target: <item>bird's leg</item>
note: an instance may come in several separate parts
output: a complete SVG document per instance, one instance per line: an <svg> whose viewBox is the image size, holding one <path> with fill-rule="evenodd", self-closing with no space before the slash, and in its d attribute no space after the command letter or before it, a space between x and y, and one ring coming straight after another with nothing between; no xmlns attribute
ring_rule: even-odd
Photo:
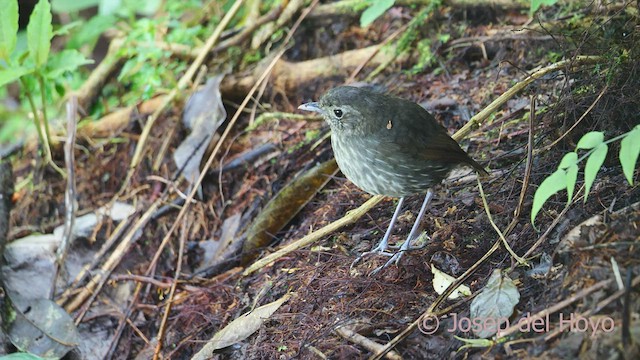
<svg viewBox="0 0 640 360"><path fill-rule="evenodd" d="M375 275L376 273L390 265L391 263L395 262L396 266L404 253L404 252L411 249L411 242L416 236L418 232L420 223L422 218L426 212L427 207L433 196L433 192L429 189L422 204L422 205L415 222L407 239L402 245L397 253L396 253L382 266L374 270L370 275Z"/></svg>
<svg viewBox="0 0 640 360"><path fill-rule="evenodd" d="M376 247L369 251L361 254L351 265L352 268L356 264L362 259L367 256L375 254L380 254L390 256L394 255L387 252L388 247L388 241L396 221L400 213L404 199L402 196L399 200L396 208L392 217L389 225L383 238Z"/></svg>

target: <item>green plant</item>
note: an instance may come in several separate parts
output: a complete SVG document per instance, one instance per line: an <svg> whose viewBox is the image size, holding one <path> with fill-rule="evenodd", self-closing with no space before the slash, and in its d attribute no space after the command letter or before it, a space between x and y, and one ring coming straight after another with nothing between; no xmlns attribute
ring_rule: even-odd
<svg viewBox="0 0 640 360"><path fill-rule="evenodd" d="M586 134L577 143L576 150L589 150L579 159L577 151L570 152L564 155L556 171L547 177L540 185L534 195L531 216L531 221L534 226L536 217L542 207L549 198L562 190L567 190L567 205L572 201L578 174L578 165L582 160L587 159L584 171L585 193L584 201L586 202L589 193L597 174L601 167L608 152L608 144L615 141L621 140L619 159L623 172L629 184L633 186L633 174L640 152L640 125L626 133L605 141L603 132L594 131Z"/></svg>
<svg viewBox="0 0 640 360"><path fill-rule="evenodd" d="M363 11L360 18L360 26L365 27L369 25L374 22L377 18L381 16L389 9L395 4L395 0L380 0L371 2L368 8Z"/></svg>
<svg viewBox="0 0 640 360"><path fill-rule="evenodd" d="M531 0L530 12L530 16L531 15L537 11L542 5L546 5L548 6L556 4L559 0Z"/></svg>
<svg viewBox="0 0 640 360"><path fill-rule="evenodd" d="M51 7L48 0L40 0L31 14L27 28L27 51L17 51L16 47L18 36L18 0L0 0L0 8L4 10L0 20L0 86L19 80L24 94L28 102L40 141L44 149L46 161L60 173L64 175L63 171L53 162L50 147L50 132L46 106L51 92L62 92L63 87L61 83L64 74L92 61L86 58L76 50L64 50L56 54L50 55L51 40L54 36L66 33L73 24L61 28L54 32L52 22Z"/></svg>

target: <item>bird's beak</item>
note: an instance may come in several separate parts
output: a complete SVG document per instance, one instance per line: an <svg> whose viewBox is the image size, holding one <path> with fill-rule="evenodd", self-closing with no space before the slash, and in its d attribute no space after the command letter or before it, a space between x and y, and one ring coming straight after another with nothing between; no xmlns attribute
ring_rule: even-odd
<svg viewBox="0 0 640 360"><path fill-rule="evenodd" d="M324 112L320 107L318 102L308 102L310 103L306 103L299 106L298 109L306 111L309 111L318 113L323 114Z"/></svg>

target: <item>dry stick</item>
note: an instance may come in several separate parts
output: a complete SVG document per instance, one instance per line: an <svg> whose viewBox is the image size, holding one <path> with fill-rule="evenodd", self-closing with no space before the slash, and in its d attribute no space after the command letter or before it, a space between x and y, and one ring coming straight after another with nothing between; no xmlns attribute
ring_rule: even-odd
<svg viewBox="0 0 640 360"><path fill-rule="evenodd" d="M334 330L337 334L341 336L347 340L359 345L368 350L374 352L381 348L383 345L369 339L352 330L345 327L339 327ZM402 360L401 356L392 350L387 353L385 357L391 360Z"/></svg>
<svg viewBox="0 0 640 360"><path fill-rule="evenodd" d="M109 347L107 354L103 359L112 359L116 348L121 337L125 325L129 323L129 318L133 311L133 309L136 305L142 289L142 284L138 283L131 298L132 299L129 304L126 310L122 315L112 338L112 341Z"/></svg>
<svg viewBox="0 0 640 360"><path fill-rule="evenodd" d="M237 120L251 98L252 94L256 91L259 85L266 79L270 72L270 71L277 62L280 57L284 54L285 50L283 49L276 55L268 67L245 98L230 121L207 161L198 179L193 185L192 189L185 201L185 205L182 207L169 231L165 235L149 266L145 274L149 275L157 262L162 251L169 241L179 222L186 213L200 185L219 150L224 140Z"/></svg>
<svg viewBox="0 0 640 360"><path fill-rule="evenodd" d="M466 136L472 131L480 126L480 122L486 119L509 99L532 82L547 74L547 73L561 69L568 65L576 66L582 64L596 63L602 59L600 56L578 56L574 59L570 59L561 61L548 66L537 71L515 85L500 96L484 109L470 119L468 123L466 124L451 137L458 141ZM424 317L432 315L439 304L471 274L479 265L499 248L500 244L500 240L498 240L487 253L447 288L447 290L437 298L431 306L417 319L398 335L386 344L381 351L372 355L370 359L380 359L389 350L395 346L417 328ZM527 257L533 249L530 249L523 257ZM534 247L540 244L542 240L538 240ZM555 226L556 222L551 226ZM547 232L550 232L551 227Z"/></svg>
<svg viewBox="0 0 640 360"><path fill-rule="evenodd" d="M168 105L172 103L178 93L186 87L202 64L205 58L218 40L222 32L227 26L242 4L243 0L236 0L234 4L225 15L212 34L207 40L200 53L179 81L176 87L172 89L170 93L166 96L161 104L148 119L142 131L126 176L121 188L116 197L121 196L126 190L133 176L133 173L141 160L142 154L151 131L155 122L164 111Z"/></svg>
<svg viewBox="0 0 640 360"><path fill-rule="evenodd" d="M529 184L532 166L533 150L533 125L534 121L536 104L534 96L530 96L530 105L529 128L527 143L527 158L525 164L525 169L523 181L519 198L518 203L514 212L514 216L511 222L507 227L504 234L509 234L517 224L520 216L526 195L526 191Z"/></svg>
<svg viewBox="0 0 640 360"><path fill-rule="evenodd" d="M494 221L491 214L482 185L478 177L477 181L483 205L489 221L492 226L498 235L500 240L503 244L505 248L510 254L514 258L521 264L525 265L527 264L526 260L518 256L511 248L507 241L504 233L500 229Z"/></svg>
<svg viewBox="0 0 640 360"><path fill-rule="evenodd" d="M187 219L184 217L182 229L180 238L178 254L175 273L168 298L165 300L167 301L161 323L158 331L156 347L155 347L153 359L158 360L162 348L164 335L166 331L168 319L174 299L175 293L180 276L182 265L182 260L186 239L188 233L187 224Z"/></svg>
<svg viewBox="0 0 640 360"><path fill-rule="evenodd" d="M257 270L272 263L276 260L285 255L315 242L343 227L354 223L384 198L383 196L377 195L372 197L355 210L350 211L343 217L327 225L280 249L275 252L264 257L255 262L243 272L243 276L247 276Z"/></svg>
<svg viewBox="0 0 640 360"><path fill-rule="evenodd" d="M73 96L66 103L67 126L67 137L64 146L65 163L67 170L67 181L64 199L65 205L65 215L63 235L60 243L56 252L56 261L54 273L54 280L51 288L50 299L53 299L55 295L56 281L61 271L64 267L68 249L73 240L74 236L73 232L75 224L77 209L76 195L77 195L76 187L75 164L74 149L76 141L77 120L78 106L77 97Z"/></svg>
<svg viewBox="0 0 640 360"><path fill-rule="evenodd" d="M487 214L489 221L500 237L509 253L521 264L527 263L524 257L522 258L515 254L507 242L506 237L515 227L518 222L519 218L526 194L530 177L533 151L533 125L535 114L535 97L530 95L530 107L529 126L527 152L527 158L525 166L525 172L518 203L514 212L514 216L512 220L505 230L503 234L493 220L486 199L481 183L478 178L478 183L484 208Z"/></svg>

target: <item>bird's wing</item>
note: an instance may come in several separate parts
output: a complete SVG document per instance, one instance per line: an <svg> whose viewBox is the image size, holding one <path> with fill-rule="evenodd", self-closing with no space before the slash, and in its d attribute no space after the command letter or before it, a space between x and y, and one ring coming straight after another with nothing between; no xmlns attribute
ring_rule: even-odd
<svg viewBox="0 0 640 360"><path fill-rule="evenodd" d="M431 114L415 103L407 101L395 114L387 114L391 123L378 131L381 142L381 150L387 152L397 152L411 158L439 163L460 164L466 164L481 172L486 173L483 167L467 155L465 151L461 149L458 143L450 137L446 129L436 121ZM401 119L412 119L402 123Z"/></svg>

